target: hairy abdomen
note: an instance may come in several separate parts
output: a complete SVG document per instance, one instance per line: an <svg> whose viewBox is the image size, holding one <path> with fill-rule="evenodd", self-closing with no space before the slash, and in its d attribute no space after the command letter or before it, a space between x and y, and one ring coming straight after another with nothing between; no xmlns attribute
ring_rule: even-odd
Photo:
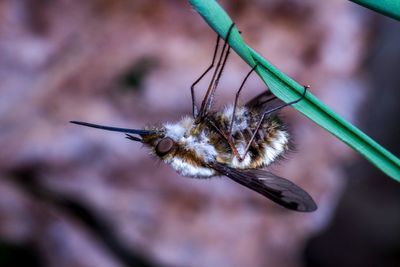
<svg viewBox="0 0 400 267"><path fill-rule="evenodd" d="M232 128L232 138L239 154L242 158L241 162L234 154L227 141L225 140L217 146L217 150L221 152L217 161L234 168L244 169L253 168L261 168L269 165L283 155L289 146L289 135L284 126L277 116L265 118L261 126L258 130L246 154L246 149L257 127L261 115L244 107L240 107L236 113L235 119L235 123ZM215 123L219 129L227 134L229 130L232 109L226 108L223 112L215 114ZM220 133L218 138L221 138Z"/></svg>

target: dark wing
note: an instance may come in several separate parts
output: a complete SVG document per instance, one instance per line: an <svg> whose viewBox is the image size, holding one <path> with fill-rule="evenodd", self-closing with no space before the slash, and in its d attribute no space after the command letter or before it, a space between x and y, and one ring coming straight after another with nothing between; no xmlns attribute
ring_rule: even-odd
<svg viewBox="0 0 400 267"><path fill-rule="evenodd" d="M250 100L244 105L249 109L258 111L259 113L263 113L274 108L275 107L281 105L283 102L274 96L271 92L272 91L266 90L268 91L263 92Z"/></svg>
<svg viewBox="0 0 400 267"><path fill-rule="evenodd" d="M267 171L254 169L250 170L241 170L228 167L219 163L211 164L212 168L236 182L253 190L270 199L283 207L296 211L307 212L315 211L317 209L317 205L308 193L290 181L275 175Z"/></svg>

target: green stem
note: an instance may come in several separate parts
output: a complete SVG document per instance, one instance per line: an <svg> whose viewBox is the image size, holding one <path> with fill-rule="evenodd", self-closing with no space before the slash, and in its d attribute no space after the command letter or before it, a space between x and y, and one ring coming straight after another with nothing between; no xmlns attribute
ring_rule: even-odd
<svg viewBox="0 0 400 267"><path fill-rule="evenodd" d="M293 105L294 108L337 137L362 155L373 164L395 180L400 181L400 159L392 154L350 123L345 120L320 101L308 91L304 99ZM257 73L270 89L273 94L286 103L298 99L305 88L279 70L270 63L246 44L239 33L236 28L233 28L229 40L231 46L241 58L251 66L257 61L261 67L257 67ZM228 29L233 23L230 17L216 1L212 0L190 0L191 4L210 26L221 36L226 36Z"/></svg>
<svg viewBox="0 0 400 267"><path fill-rule="evenodd" d="M380 13L393 18L397 20L400 20L400 1L396 0L349 0L351 1L358 4L363 6L372 10L374 10Z"/></svg>

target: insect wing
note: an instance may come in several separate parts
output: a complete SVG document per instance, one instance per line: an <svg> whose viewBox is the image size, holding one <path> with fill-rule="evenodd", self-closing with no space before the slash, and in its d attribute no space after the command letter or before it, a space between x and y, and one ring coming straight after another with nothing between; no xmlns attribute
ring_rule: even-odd
<svg viewBox="0 0 400 267"><path fill-rule="evenodd" d="M246 107L252 110L256 111L261 114L269 111L282 104L282 103L284 103L271 93L272 92L268 90L253 98L245 104Z"/></svg>
<svg viewBox="0 0 400 267"><path fill-rule="evenodd" d="M268 90L267 90L254 97L245 104L245 106L250 107L259 107L260 105L264 105L262 104L269 101L268 100L274 97L274 95Z"/></svg>
<svg viewBox="0 0 400 267"><path fill-rule="evenodd" d="M252 170L238 170L218 163L210 166L220 173L228 177L234 181L257 192L284 207L292 210L304 212L311 212L317 210L317 205L308 193L290 181L281 177L275 175L267 171L254 169Z"/></svg>

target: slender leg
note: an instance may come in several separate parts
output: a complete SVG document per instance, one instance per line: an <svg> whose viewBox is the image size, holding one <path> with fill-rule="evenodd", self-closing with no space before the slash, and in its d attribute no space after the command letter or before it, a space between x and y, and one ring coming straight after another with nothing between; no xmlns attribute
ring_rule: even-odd
<svg viewBox="0 0 400 267"><path fill-rule="evenodd" d="M288 103L283 104L270 110L267 111L262 115L265 116L272 113L285 107L290 106L294 104L299 102L299 101L303 100L306 94L306 93L310 87L309 85L305 86L304 85L304 90L301 96L297 99Z"/></svg>
<svg viewBox="0 0 400 267"><path fill-rule="evenodd" d="M209 120L207 120L207 124L208 122L221 136L223 138L226 140L232 150L233 153L235 157L237 157L241 162L242 160L238 151L233 141L234 140L229 139L227 135L220 129L218 127L213 121Z"/></svg>
<svg viewBox="0 0 400 267"><path fill-rule="evenodd" d="M195 103L195 99L194 88L199 81L214 67L216 57L218 50L220 40L220 36L218 34L217 36L216 45L214 51L212 62L209 66L191 86L191 91L192 105L192 109L193 117L195 118L198 112L197 107Z"/></svg>
<svg viewBox="0 0 400 267"><path fill-rule="evenodd" d="M210 107L211 107L213 96L215 92L215 84L218 84L218 81L222 73L222 72L224 65L221 66L222 63L225 64L229 53L230 47L228 43L229 38L232 28L233 30L234 24L232 24L229 29L219 58L218 62L211 80L209 85L205 96L202 102L200 110L196 118L196 123L198 123L202 120L203 120L205 116L208 112ZM227 50L226 54L225 52L226 48Z"/></svg>
<svg viewBox="0 0 400 267"><path fill-rule="evenodd" d="M196 122L200 122L205 116L207 112L206 106L209 100L215 81L218 72L222 61L223 61L223 57L225 53L226 48L226 44L225 43L222 49L221 54L218 61L212 77L208 87L205 95L202 102L199 113L198 113L196 118Z"/></svg>
<svg viewBox="0 0 400 267"><path fill-rule="evenodd" d="M233 108L232 115L228 131L228 138L231 139L232 137L232 130L236 113L237 106L239 97L242 89L243 88L245 83L251 74L256 68L258 66L258 62L257 62L248 73L245 77L240 87L236 93L235 100Z"/></svg>
<svg viewBox="0 0 400 267"><path fill-rule="evenodd" d="M296 100L292 101L288 103L283 104L277 107L267 111L262 115L252 136L249 142L246 147L244 154L238 159L242 161L248 152L253 141L254 141L255 137L263 122L266 116L270 114L287 106L289 106L299 102L300 101L305 97L307 91L310 86L306 85L308 86L304 86L304 90L301 96L301 97Z"/></svg>
<svg viewBox="0 0 400 267"><path fill-rule="evenodd" d="M228 57L229 56L231 47L228 44L227 50L220 68L218 74L212 87L212 89L207 102L206 104L205 111L206 109L205 115L207 114L210 109L211 109L215 94L216 89L219 83L219 81L222 75L223 70L226 64Z"/></svg>

